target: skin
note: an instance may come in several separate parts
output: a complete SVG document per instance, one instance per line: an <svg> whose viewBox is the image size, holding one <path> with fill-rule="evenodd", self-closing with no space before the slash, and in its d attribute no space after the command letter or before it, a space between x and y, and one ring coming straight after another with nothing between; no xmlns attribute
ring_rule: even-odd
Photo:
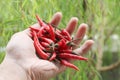
<svg viewBox="0 0 120 80"><path fill-rule="evenodd" d="M6 48L6 56L2 64L0 64L0 80L48 80L54 77L65 70L66 68L65 66L58 64L60 63L50 62L46 60L43 60L38 58L35 53L35 49L33 44L33 40L31 39L30 30L29 28L25 30L14 34L11 38ZM88 40L79 48L74 47L74 52L75 52L80 55L82 55L88 52L92 45L93 45L94 41L90 40ZM75 36L75 39L79 39L73 43L78 44L79 44L83 38L86 32L87 25L84 23L83 23L79 26L78 30L74 36ZM69 33L71 36L74 31L75 27L77 26L78 20L76 17L72 17L70 21L68 23L66 27L66 29ZM49 22L57 27L59 24L62 18L62 14L59 12L58 12L54 14L52 20ZM40 27L38 23L32 25L32 27L39 28Z"/></svg>

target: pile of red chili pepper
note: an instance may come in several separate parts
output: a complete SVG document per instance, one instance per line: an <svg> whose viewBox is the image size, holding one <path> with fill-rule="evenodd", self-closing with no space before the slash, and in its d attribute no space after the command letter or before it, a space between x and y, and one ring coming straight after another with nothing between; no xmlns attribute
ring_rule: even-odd
<svg viewBox="0 0 120 80"><path fill-rule="evenodd" d="M50 24L43 21L42 21L38 15L36 15L37 20L39 24L41 27L39 29L37 28L30 27L31 32L33 41L34 41L34 46L36 50L36 54L37 54L39 58L46 60L53 61L57 61L61 63L59 64L61 64L74 69L76 70L80 70L73 64L69 62L72 60L87 60L87 58L83 57L78 55L73 52L73 40L69 34L65 29L61 30L60 29L56 29L56 27L54 27Z"/></svg>

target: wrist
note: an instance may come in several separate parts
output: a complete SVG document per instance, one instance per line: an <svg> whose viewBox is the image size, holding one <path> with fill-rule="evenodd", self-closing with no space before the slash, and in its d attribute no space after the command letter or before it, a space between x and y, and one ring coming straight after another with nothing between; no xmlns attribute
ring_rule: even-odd
<svg viewBox="0 0 120 80"><path fill-rule="evenodd" d="M4 60L0 65L0 80L29 80L25 71L22 67L17 64L14 60L7 56L6 56Z"/></svg>

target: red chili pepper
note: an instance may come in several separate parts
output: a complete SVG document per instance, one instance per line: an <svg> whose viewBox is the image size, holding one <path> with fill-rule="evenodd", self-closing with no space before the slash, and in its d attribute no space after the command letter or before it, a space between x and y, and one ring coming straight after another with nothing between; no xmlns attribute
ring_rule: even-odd
<svg viewBox="0 0 120 80"><path fill-rule="evenodd" d="M45 42L40 42L43 47L47 48L51 45Z"/></svg>
<svg viewBox="0 0 120 80"><path fill-rule="evenodd" d="M34 43L35 41L37 45L38 43L38 45L42 50L46 50L45 49L39 42L36 32L33 31L32 33L33 35Z"/></svg>
<svg viewBox="0 0 120 80"><path fill-rule="evenodd" d="M79 70L78 67L77 67L71 63L66 60L62 59L60 60L61 64L62 64L68 67L72 68L76 70Z"/></svg>
<svg viewBox="0 0 120 80"><path fill-rule="evenodd" d="M40 58L41 56L41 58L46 60L46 58L47 60L49 56L44 52L42 50L40 46L40 44L38 40L36 32L33 31L34 37L34 45L37 53Z"/></svg>
<svg viewBox="0 0 120 80"><path fill-rule="evenodd" d="M58 38L59 40L62 39L66 39L62 36L64 35L62 35L58 32L55 32L56 38Z"/></svg>
<svg viewBox="0 0 120 80"><path fill-rule="evenodd" d="M38 33L37 34L38 38L43 36L44 27L41 27Z"/></svg>
<svg viewBox="0 0 120 80"><path fill-rule="evenodd" d="M31 31L39 32L40 29L35 28L31 27L29 27Z"/></svg>
<svg viewBox="0 0 120 80"><path fill-rule="evenodd" d="M69 59L82 60L89 60L87 58L73 54L63 53L59 54L59 56L60 58Z"/></svg>
<svg viewBox="0 0 120 80"><path fill-rule="evenodd" d="M50 59L48 60L50 61L54 60L56 57L56 53L54 51Z"/></svg>
<svg viewBox="0 0 120 80"><path fill-rule="evenodd" d="M73 45L73 41L76 41L71 39L73 38L71 38L69 33L66 30L66 29L61 30L61 29L56 28L49 23L47 23L41 20L37 14L36 16L37 20L39 24L41 27L38 28L38 29L30 27L32 38L34 41L34 46L36 50L36 52L40 58L45 59L45 60L48 59L49 61L53 61L53 60L57 62L58 61L63 65L67 66L76 70L79 70L75 65L69 62L69 61L73 59L76 60L87 60L87 58L80 56L77 55L73 52L72 51L73 46L78 46L74 44ZM77 38L76 40L78 40Z"/></svg>
<svg viewBox="0 0 120 80"><path fill-rule="evenodd" d="M56 46L60 49L67 49L67 47L66 43L64 39L62 39L57 43L54 45Z"/></svg>
<svg viewBox="0 0 120 80"><path fill-rule="evenodd" d="M63 34L65 38L70 41L71 39L70 34L65 30L67 29L63 29L61 32L62 36Z"/></svg>
<svg viewBox="0 0 120 80"><path fill-rule="evenodd" d="M40 26L43 27L41 26L46 26L46 24L42 21L38 15L36 15L36 19L37 19Z"/></svg>
<svg viewBox="0 0 120 80"><path fill-rule="evenodd" d="M50 30L49 31L50 35L51 33L51 38L54 42L55 40L55 36L53 27L49 24L48 25Z"/></svg>
<svg viewBox="0 0 120 80"><path fill-rule="evenodd" d="M41 40L47 42L49 44L55 43L51 40L51 39L43 37L40 37Z"/></svg>
<svg viewBox="0 0 120 80"><path fill-rule="evenodd" d="M69 50L60 50L60 53L72 53L72 49L67 49Z"/></svg>
<svg viewBox="0 0 120 80"><path fill-rule="evenodd" d="M65 43L63 39L62 39L57 43L59 47L63 46ZM63 43L64 43L64 44L63 45Z"/></svg>

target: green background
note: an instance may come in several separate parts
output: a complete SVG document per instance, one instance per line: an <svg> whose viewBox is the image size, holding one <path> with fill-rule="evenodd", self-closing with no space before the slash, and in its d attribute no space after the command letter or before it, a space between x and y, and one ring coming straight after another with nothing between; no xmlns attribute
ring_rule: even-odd
<svg viewBox="0 0 120 80"><path fill-rule="evenodd" d="M89 58L89 60L86 64L86 62L75 61L75 65L79 67L80 71L75 71L71 69L68 69L63 73L51 80L120 80L120 66L117 67L113 69L105 71L102 71L96 68L96 65L100 63L98 63L98 59L101 53L103 55L101 60L102 62L101 66L107 66L116 62L120 60L120 33L120 1L118 0L0 0L0 62L2 61L5 54L5 48L12 35L17 32L23 30L27 28L31 25L37 22L34 15L38 14L43 20L47 21L47 22L51 20L53 14L57 12L62 12L63 16L62 20L59 26L59 27L64 29L71 17L78 17L79 20L78 25L82 23L86 23L88 24L87 39L92 39L96 42L95 43L92 49L87 53L89 54L85 56ZM82 44L85 40L83 40Z"/></svg>

